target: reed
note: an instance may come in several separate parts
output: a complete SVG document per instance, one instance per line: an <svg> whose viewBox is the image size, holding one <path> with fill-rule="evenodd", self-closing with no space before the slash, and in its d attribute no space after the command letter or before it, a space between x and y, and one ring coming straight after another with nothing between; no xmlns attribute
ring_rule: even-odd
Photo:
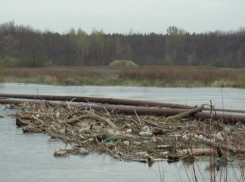
<svg viewBox="0 0 245 182"><path fill-rule="evenodd" d="M199 160L190 153L187 157L182 160L185 173L181 176L178 172L179 179L176 179L176 181L183 181L182 178L184 178L184 181L195 182L227 182L231 181L238 182L245 182L244 154L239 155L233 153L228 150L229 146L232 142L235 147L238 151L242 142L243 141L237 141L229 135L236 135L236 131L232 134L224 135L224 141L221 142L226 146L224 149L222 149L216 145L214 145L218 139L214 140L214 141L213 145L210 145L210 155ZM207 133L211 136L216 136L217 128L217 123L220 124L224 122L222 120L216 122L211 120L209 124L205 129ZM186 147L192 151L193 147L193 141L197 140L194 137L193 139L194 133L190 133L189 137L186 141ZM160 168L158 163L159 174L156 173L160 181L166 181L163 175L166 171L162 168ZM205 160L206 166L204 169L202 164ZM231 125L225 125L228 127L234 127ZM229 159L232 158L232 161Z"/></svg>

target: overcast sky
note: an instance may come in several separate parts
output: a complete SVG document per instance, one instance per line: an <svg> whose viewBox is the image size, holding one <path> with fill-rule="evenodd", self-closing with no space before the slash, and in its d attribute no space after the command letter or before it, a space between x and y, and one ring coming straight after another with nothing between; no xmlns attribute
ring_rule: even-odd
<svg viewBox="0 0 245 182"><path fill-rule="evenodd" d="M99 30L102 29L107 33L128 33L131 28L135 32L147 33L151 32L160 33L166 33L166 28L173 25L191 32L201 32L219 30L235 30L241 27L245 27L245 0L0 0L0 23L9 21L13 21L17 24L31 25L34 28L42 30L48 29L52 31L56 31L62 33L66 33L72 26L76 29L80 27L87 32L90 33L93 27Z"/></svg>

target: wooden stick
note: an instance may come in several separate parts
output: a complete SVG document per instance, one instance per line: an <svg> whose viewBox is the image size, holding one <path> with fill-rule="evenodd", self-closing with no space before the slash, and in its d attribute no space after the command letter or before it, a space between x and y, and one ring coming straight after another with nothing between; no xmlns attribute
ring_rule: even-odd
<svg viewBox="0 0 245 182"><path fill-rule="evenodd" d="M205 155L209 155L214 152L215 153L216 151L215 150L205 149L185 149L178 151L176 155L177 157L182 158L182 157L190 155L191 156L198 156Z"/></svg>
<svg viewBox="0 0 245 182"><path fill-rule="evenodd" d="M233 146L224 144L220 144L216 143L206 140L202 140L205 144L211 147L217 148L219 147L223 149L223 150L227 150L235 154L245 154L245 149L239 148L237 148Z"/></svg>
<svg viewBox="0 0 245 182"><path fill-rule="evenodd" d="M235 154L245 154L245 149L243 148L237 148L231 145L221 143L220 141L220 143L214 142L210 140L206 140L202 139L199 141L201 141L207 145L214 148L218 149L219 148L225 150L227 150ZM207 134L206 134L202 132L198 131L195 133L200 134L201 134L209 138L212 138L216 140L216 141L219 140L217 137Z"/></svg>
<svg viewBox="0 0 245 182"><path fill-rule="evenodd" d="M167 118L168 120L181 119L187 117L191 116L189 115L195 113L196 113L202 110L203 110L204 106L205 105L202 105L193 109L191 109L185 112L178 114L174 116L171 116Z"/></svg>
<svg viewBox="0 0 245 182"><path fill-rule="evenodd" d="M81 120L86 119L93 119L98 121L102 121L106 123L112 127L113 129L118 130L117 126L113 123L112 122L110 119L101 117L101 116L94 114L90 114L92 113L85 115L84 115L80 117L76 118L74 118L72 119L67 121L68 124L74 124L81 121Z"/></svg>
<svg viewBox="0 0 245 182"><path fill-rule="evenodd" d="M57 138L62 140L66 142L72 142L73 140L71 138L58 134L52 132L48 130L45 131L53 138Z"/></svg>
<svg viewBox="0 0 245 182"><path fill-rule="evenodd" d="M144 120L145 123L151 126L163 129L165 129L165 128L155 123Z"/></svg>

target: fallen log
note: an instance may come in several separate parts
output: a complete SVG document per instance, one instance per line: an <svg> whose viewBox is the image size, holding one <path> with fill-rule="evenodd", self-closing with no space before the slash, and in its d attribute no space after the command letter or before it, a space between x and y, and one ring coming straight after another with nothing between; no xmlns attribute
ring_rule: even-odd
<svg viewBox="0 0 245 182"><path fill-rule="evenodd" d="M68 101L72 100L75 102L83 102L88 103L88 102L108 104L121 105L142 106L147 107L145 106L152 107L164 107L168 108L185 109L191 109L195 108L195 106L191 106L178 104L166 103L150 101L131 100L127 99L109 98L85 97L75 96L68 96L48 95L35 95L15 94L0 94L0 99L8 98L31 99L43 100L64 101ZM245 110L235 110L229 109L213 108L212 111L217 112L226 112L241 113L245 113ZM212 110L208 107L204 107L203 110Z"/></svg>
<svg viewBox="0 0 245 182"><path fill-rule="evenodd" d="M206 140L202 140L205 144L211 147L216 148L220 148L226 151L232 152L234 154L245 154L245 149L239 148L237 148L233 146L225 144L220 143L216 143L212 141Z"/></svg>
<svg viewBox="0 0 245 182"><path fill-rule="evenodd" d="M147 160L149 165L151 166L154 162L168 161L166 160L168 159L160 158L153 158L152 156L148 156Z"/></svg>
<svg viewBox="0 0 245 182"><path fill-rule="evenodd" d="M202 105L193 109L191 109L177 115L168 117L167 119L169 120L180 119L185 118L190 116L191 114L196 113L202 110L203 110L204 106L205 105Z"/></svg>
<svg viewBox="0 0 245 182"><path fill-rule="evenodd" d="M140 107L118 106L98 105L84 104L70 103L71 106L83 107L87 107L96 110L105 110L105 109L109 112L113 111L117 111L118 113L122 113L132 115L136 114L135 113L135 112L139 115L147 115L166 116L171 116L179 114L186 111L186 109L173 109L153 108ZM193 118L200 119L207 119L220 120L224 123L228 123L233 124L239 122L244 123L245 125L245 115L237 115L229 114L217 113L212 115L208 112L200 112L193 115ZM67 106L66 104L58 102L49 102L38 100L31 100L27 102L38 104L42 104L47 103L53 106ZM0 99L0 104L20 104L28 101L23 100Z"/></svg>
<svg viewBox="0 0 245 182"><path fill-rule="evenodd" d="M197 149L193 148L195 149L187 149L179 150L175 156L176 157L182 158L186 156L202 156L206 155L217 154L216 151L217 150L203 149Z"/></svg>

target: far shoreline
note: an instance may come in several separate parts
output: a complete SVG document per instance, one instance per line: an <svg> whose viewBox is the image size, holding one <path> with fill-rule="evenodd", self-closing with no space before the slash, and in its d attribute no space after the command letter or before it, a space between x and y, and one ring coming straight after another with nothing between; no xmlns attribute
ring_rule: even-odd
<svg viewBox="0 0 245 182"><path fill-rule="evenodd" d="M35 84L69 86L80 86L84 85L89 86L128 86L151 87L156 87L179 88L208 87L245 88L245 69L232 69L224 68L206 67L166 66L143 66L134 68L126 67L54 67L32 68L5 68L1 70L0 77L0 83L18 83Z"/></svg>

